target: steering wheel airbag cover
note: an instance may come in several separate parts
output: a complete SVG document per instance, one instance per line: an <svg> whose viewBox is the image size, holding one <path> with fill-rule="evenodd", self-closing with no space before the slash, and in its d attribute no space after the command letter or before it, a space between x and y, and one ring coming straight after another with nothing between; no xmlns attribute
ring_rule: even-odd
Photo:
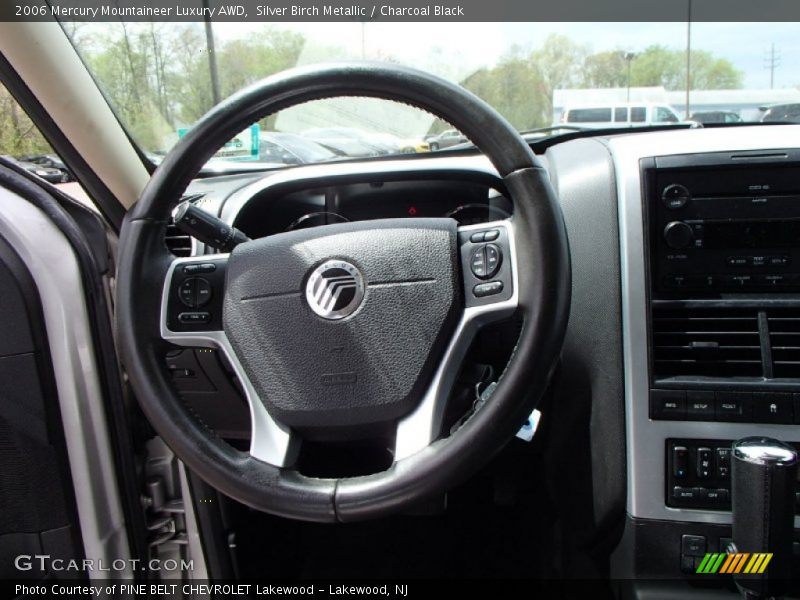
<svg viewBox="0 0 800 600"><path fill-rule="evenodd" d="M339 428L391 421L410 411L418 401L461 309L456 256L457 232L452 219L401 219L331 225L324 230L306 229L264 238L235 248L228 263L224 318L224 328L249 378L271 414L286 425L299 428ZM315 267L330 260L342 260L355 267L364 278L364 299L353 314L339 320L326 320L311 310L304 291L306 280Z"/></svg>

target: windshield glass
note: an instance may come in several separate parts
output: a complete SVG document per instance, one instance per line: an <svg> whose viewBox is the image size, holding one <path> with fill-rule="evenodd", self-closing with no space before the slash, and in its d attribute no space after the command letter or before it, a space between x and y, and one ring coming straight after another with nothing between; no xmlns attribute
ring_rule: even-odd
<svg viewBox="0 0 800 600"><path fill-rule="evenodd" d="M215 104L248 84L290 67L340 59L386 60L427 70L465 87L491 104L516 127L536 138L587 129L653 126L730 126L750 122L800 122L800 67L793 57L800 56L800 40L798 23L680 23L399 23L395 22L277 23L166 23L109 22L103 23L64 23L64 27L120 119L142 151L156 164L199 118ZM468 142L458 130L422 111L387 101L363 98L340 98L304 104L265 118L224 146L213 160L217 166L244 165L284 166L346 159L442 151Z"/></svg>

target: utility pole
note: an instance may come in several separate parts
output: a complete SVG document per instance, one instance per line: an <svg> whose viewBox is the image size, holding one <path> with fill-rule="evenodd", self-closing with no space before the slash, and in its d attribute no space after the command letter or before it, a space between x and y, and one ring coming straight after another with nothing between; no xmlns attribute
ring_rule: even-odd
<svg viewBox="0 0 800 600"><path fill-rule="evenodd" d="M690 100L691 78L691 16L692 0L688 0L687 29L686 54L686 81L685 104L685 117L687 121L690 117Z"/></svg>
<svg viewBox="0 0 800 600"><path fill-rule="evenodd" d="M780 64L780 60L781 58L779 54L776 54L775 43L771 43L771 48L767 57L765 57L765 61L764 68L769 69L770 73L770 89L774 89L774 80L775 70Z"/></svg>
<svg viewBox="0 0 800 600"><path fill-rule="evenodd" d="M630 104L631 79L631 65L632 61L636 56L636 54L632 52L625 52L623 57L627 63L627 98L626 102Z"/></svg>
<svg viewBox="0 0 800 600"><path fill-rule="evenodd" d="M211 81L213 105L217 105L221 100L217 61L215 49L215 44L211 20L209 16L210 10L204 10L205 32ZM203 8L209 9L209 0L203 0Z"/></svg>

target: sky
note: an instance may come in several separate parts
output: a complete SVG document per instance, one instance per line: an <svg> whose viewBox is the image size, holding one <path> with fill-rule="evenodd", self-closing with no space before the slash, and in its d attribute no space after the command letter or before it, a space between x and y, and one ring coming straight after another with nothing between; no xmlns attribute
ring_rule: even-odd
<svg viewBox="0 0 800 600"><path fill-rule="evenodd" d="M637 53L653 43L679 49L686 48L687 23L404 23L370 22L365 24L357 23L281 23L274 26L301 32L314 43L308 45L300 61L304 63L324 60L326 47L345 47L350 58L361 58L362 40L366 58L395 57L406 64L433 71L445 77L460 78L481 67L491 67L511 45L516 44L533 50L540 46L549 33L562 33L595 51L620 49ZM775 88L800 87L800 23L692 23L692 49L702 49L729 60L744 74L744 87L754 89L769 89L771 72L764 67L773 43L780 58L775 74ZM214 23L215 35L222 39L252 35L264 28L264 23Z"/></svg>

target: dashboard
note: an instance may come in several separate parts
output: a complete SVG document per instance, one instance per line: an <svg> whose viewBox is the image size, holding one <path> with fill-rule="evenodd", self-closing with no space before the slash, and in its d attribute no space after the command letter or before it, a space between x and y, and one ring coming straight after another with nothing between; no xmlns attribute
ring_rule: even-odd
<svg viewBox="0 0 800 600"><path fill-rule="evenodd" d="M800 444L800 130L800 126L783 125L646 132L576 139L553 145L540 154L561 202L570 241L573 275L572 305L560 372L555 378L549 411L559 435L584 449L561 457L563 469L587 470L589 476L569 489L586 496L591 507L587 533L622 527L614 576L693 579L694 555L687 555L682 541L688 535L709 552L717 551L730 535L729 441L756 434ZM203 194L197 204L253 237L335 222L410 216L451 217L466 225L510 217L514 211L491 164L480 155L431 157L303 166L262 175L232 176L195 181L188 192ZM214 383L205 350L185 350L170 359L187 397L194 396L219 407L232 405L208 392L231 384ZM238 423L226 407L221 431L240 438L248 423L244 402ZM182 376L192 371L210 381L202 391L191 378ZM657 546L660 553L636 553L635 548ZM206 249L196 244L185 252L204 254Z"/></svg>

